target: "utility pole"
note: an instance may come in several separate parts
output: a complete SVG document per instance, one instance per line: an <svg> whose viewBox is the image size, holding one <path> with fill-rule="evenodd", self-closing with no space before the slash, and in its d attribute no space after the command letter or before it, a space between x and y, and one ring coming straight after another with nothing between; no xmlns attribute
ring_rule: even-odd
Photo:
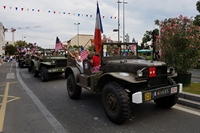
<svg viewBox="0 0 200 133"><path fill-rule="evenodd" d="M118 42L120 42L120 4L121 2L119 0L117 1L118 5Z"/></svg>
<svg viewBox="0 0 200 133"><path fill-rule="evenodd" d="M125 42L125 4L129 3L127 2L126 2L123 0L122 4L123 2L123 42Z"/></svg>

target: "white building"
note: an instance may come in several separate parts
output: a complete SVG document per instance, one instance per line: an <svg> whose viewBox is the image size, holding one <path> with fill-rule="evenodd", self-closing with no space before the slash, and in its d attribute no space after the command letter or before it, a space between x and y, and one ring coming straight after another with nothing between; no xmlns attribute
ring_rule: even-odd
<svg viewBox="0 0 200 133"><path fill-rule="evenodd" d="M3 55L5 52L5 48L4 50L5 46L5 29L1 21L0 23L0 55Z"/></svg>

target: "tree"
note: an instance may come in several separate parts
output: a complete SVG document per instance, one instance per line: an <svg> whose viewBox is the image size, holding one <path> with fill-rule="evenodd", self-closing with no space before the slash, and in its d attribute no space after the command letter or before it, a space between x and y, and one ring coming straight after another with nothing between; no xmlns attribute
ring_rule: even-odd
<svg viewBox="0 0 200 133"><path fill-rule="evenodd" d="M197 60L199 55L200 41L200 27L196 25L193 24L193 22L192 18L189 18L185 16L180 15L179 17L166 19L162 21L158 22L161 30L161 34L158 38L160 39L159 43L162 50L162 56L163 60L167 62L170 66L176 67L177 72L180 74L186 74L190 68L194 68L197 64Z"/></svg>
<svg viewBox="0 0 200 133"><path fill-rule="evenodd" d="M16 41L15 43L15 47L18 47L16 46L21 47L26 47L28 45L27 42L19 40L20 41Z"/></svg>
<svg viewBox="0 0 200 133"><path fill-rule="evenodd" d="M143 39L142 37L141 49L148 48L147 43L151 41L152 41L153 37L152 35L152 31L150 30L151 31L146 31L146 34L145 32ZM157 35L159 35L159 30L158 29L154 29ZM156 21L158 21L157 19Z"/></svg>
<svg viewBox="0 0 200 133"><path fill-rule="evenodd" d="M14 45L9 45L7 46L6 47L5 52L6 56L8 54L9 55L13 55L17 52L16 47L12 46Z"/></svg>
<svg viewBox="0 0 200 133"><path fill-rule="evenodd" d="M200 26L200 15L196 15L194 19L194 24ZM196 5L196 9L199 13L200 11L200 0L198 1L197 1Z"/></svg>

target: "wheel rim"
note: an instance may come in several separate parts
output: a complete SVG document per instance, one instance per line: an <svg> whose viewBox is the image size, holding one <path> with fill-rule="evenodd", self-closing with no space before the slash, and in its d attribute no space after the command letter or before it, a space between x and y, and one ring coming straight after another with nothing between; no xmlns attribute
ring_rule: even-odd
<svg viewBox="0 0 200 133"><path fill-rule="evenodd" d="M67 84L68 82L68 86L67 86L69 94L71 95L73 92L74 91L73 86L73 81L70 79L68 79Z"/></svg>
<svg viewBox="0 0 200 133"><path fill-rule="evenodd" d="M116 98L114 94L110 93L107 95L106 101L107 107L110 112L115 114L116 113L118 112L118 103Z"/></svg>

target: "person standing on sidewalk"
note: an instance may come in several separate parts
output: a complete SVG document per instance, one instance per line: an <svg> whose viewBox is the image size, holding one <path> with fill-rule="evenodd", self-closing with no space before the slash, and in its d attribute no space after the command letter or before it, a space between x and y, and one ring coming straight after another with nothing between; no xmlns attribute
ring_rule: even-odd
<svg viewBox="0 0 200 133"><path fill-rule="evenodd" d="M2 65L3 67L3 60L0 54L0 62Z"/></svg>

